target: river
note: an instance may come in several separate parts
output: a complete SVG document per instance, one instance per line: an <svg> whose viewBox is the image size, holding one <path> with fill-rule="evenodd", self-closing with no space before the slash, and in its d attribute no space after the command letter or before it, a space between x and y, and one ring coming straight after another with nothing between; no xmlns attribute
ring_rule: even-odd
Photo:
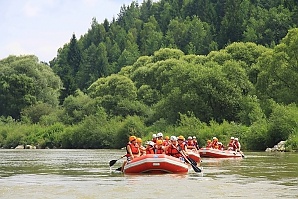
<svg viewBox="0 0 298 199"><path fill-rule="evenodd" d="M298 198L298 153L277 153L255 152L245 152L245 159L211 159L203 158L201 165L203 168L203 173L196 173L191 170L188 174L138 175L125 175L111 171L108 164L110 160L120 158L125 151L117 150L30 150L0 149L1 160L0 165L0 198L12 198L16 199L31 198L38 198L42 199L51 198L59 198L68 199L78 198L85 199L102 198L106 199L113 198L137 198L148 199L163 198L167 199L186 198L192 199L199 198L271 198ZM123 159L119 159L113 167L112 171L121 165Z"/></svg>

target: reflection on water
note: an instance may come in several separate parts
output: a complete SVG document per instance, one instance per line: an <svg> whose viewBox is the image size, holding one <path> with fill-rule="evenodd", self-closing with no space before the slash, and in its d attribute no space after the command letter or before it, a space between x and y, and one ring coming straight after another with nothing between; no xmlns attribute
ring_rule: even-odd
<svg viewBox="0 0 298 199"><path fill-rule="evenodd" d="M217 198L298 198L297 180L298 176L297 166L298 160L298 154L290 153L247 153L245 159L219 159L203 158L201 165L203 168L203 174L196 173L191 170L188 174L138 175L125 175L115 172L111 172L108 164L110 160L120 158L124 152L119 150L6 150L0 150L1 159L0 166L0 198L120 198L197 198L202 197ZM121 159L113 166L113 170L121 166L123 159Z"/></svg>

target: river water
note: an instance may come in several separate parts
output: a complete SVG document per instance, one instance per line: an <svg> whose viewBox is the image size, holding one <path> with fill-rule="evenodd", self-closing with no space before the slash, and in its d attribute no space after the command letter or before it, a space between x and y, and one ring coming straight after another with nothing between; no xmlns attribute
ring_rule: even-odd
<svg viewBox="0 0 298 199"><path fill-rule="evenodd" d="M110 160L117 159L123 155L125 151L117 150L13 150L15 149L8 150L2 149L0 152L1 159L0 166L0 198L40 198L44 199L49 198L60 198L67 199L80 198L85 199L102 198L106 199L113 198L140 198L144 199L167 198L218 198L298 198L298 153L277 153L255 152L245 152L245 159L211 159L203 158L201 165L203 168L203 173L196 173L191 169L188 174L138 175L126 175L119 173L111 172L108 164ZM119 159L113 167L112 171L122 165L123 159Z"/></svg>

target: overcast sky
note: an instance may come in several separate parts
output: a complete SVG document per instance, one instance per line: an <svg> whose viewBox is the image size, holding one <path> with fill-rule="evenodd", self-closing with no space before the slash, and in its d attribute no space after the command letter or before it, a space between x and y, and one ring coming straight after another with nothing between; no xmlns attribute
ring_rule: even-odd
<svg viewBox="0 0 298 199"><path fill-rule="evenodd" d="M85 34L91 26L92 18L95 17L99 23L103 22L106 17L111 22L113 17L117 18L117 15L120 11L122 5L129 5L133 0L0 0L0 59L6 58L10 55L21 55L34 54L40 59L38 60L47 62L53 59L57 54L57 50L65 44L69 42L74 32L78 40L81 35ZM140 5L144 0L139 0Z"/></svg>

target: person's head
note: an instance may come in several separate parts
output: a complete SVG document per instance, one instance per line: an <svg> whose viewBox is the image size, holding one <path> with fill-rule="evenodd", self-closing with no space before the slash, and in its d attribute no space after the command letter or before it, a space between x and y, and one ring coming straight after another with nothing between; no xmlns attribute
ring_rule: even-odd
<svg viewBox="0 0 298 199"><path fill-rule="evenodd" d="M142 139L141 138L137 138L136 141L139 145L140 144L142 143Z"/></svg>
<svg viewBox="0 0 298 199"><path fill-rule="evenodd" d="M157 135L155 134L152 135L152 140L156 140L157 139Z"/></svg>
<svg viewBox="0 0 298 199"><path fill-rule="evenodd" d="M170 139L172 143L176 143L177 141L177 137L175 136L171 136Z"/></svg>
<svg viewBox="0 0 298 199"><path fill-rule="evenodd" d="M150 141L147 141L146 143L146 147L149 148L153 147L154 146L154 142Z"/></svg>
<svg viewBox="0 0 298 199"><path fill-rule="evenodd" d="M135 137L137 136L133 136L133 135L129 137L129 141L131 142L135 142L137 138Z"/></svg>
<svg viewBox="0 0 298 199"><path fill-rule="evenodd" d="M178 138L178 143L180 143L184 141L185 140L184 136L180 135Z"/></svg>
<svg viewBox="0 0 298 199"><path fill-rule="evenodd" d="M188 141L192 141L193 139L193 137L189 136L188 139Z"/></svg>
<svg viewBox="0 0 298 199"><path fill-rule="evenodd" d="M238 138L235 138L234 141L237 142L238 142Z"/></svg>
<svg viewBox="0 0 298 199"><path fill-rule="evenodd" d="M157 140L156 143L157 146L162 146L163 141L161 140Z"/></svg>
<svg viewBox="0 0 298 199"><path fill-rule="evenodd" d="M236 138L232 137L229 139L233 140Z"/></svg>
<svg viewBox="0 0 298 199"><path fill-rule="evenodd" d="M165 140L169 140L169 136L165 136Z"/></svg>
<svg viewBox="0 0 298 199"><path fill-rule="evenodd" d="M160 131L158 134L157 132L157 139L161 139L159 140L163 139L163 135Z"/></svg>
<svg viewBox="0 0 298 199"><path fill-rule="evenodd" d="M196 136L191 137L194 139L192 140L196 140Z"/></svg>
<svg viewBox="0 0 298 199"><path fill-rule="evenodd" d="M207 140L207 143L211 143L211 140Z"/></svg>

